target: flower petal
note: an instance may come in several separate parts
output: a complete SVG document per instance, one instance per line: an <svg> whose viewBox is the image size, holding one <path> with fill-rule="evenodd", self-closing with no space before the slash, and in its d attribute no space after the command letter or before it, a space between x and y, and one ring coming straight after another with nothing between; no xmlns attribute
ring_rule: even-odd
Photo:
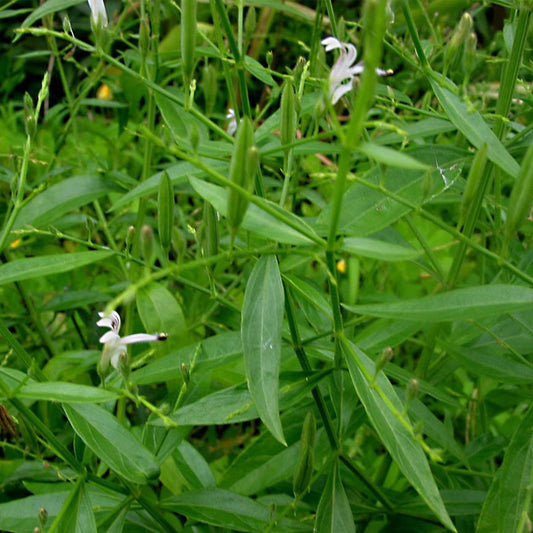
<svg viewBox="0 0 533 533"><path fill-rule="evenodd" d="M121 342L120 336L114 331L112 330L105 333L105 334L100 337L99 342L105 344L116 344Z"/></svg>
<svg viewBox="0 0 533 533"><path fill-rule="evenodd" d="M344 48L343 43L338 39L332 36L325 37L321 42L322 45L325 46L325 50L326 52L339 48Z"/></svg>
<svg viewBox="0 0 533 533"><path fill-rule="evenodd" d="M101 312L98 313L101 318L97 323L97 326L102 327L109 327L118 334L121 326L121 319L119 314L115 311L110 311L112 312L107 315Z"/></svg>
<svg viewBox="0 0 533 533"><path fill-rule="evenodd" d="M166 336L163 336L156 334L137 333L139 334L134 334L126 336L121 339L121 344L126 345L124 344L129 344L136 343L157 341L166 339Z"/></svg>
<svg viewBox="0 0 533 533"><path fill-rule="evenodd" d="M352 89L352 80L349 81L349 82L343 85L338 86L334 91L331 96L333 106L334 105L335 105L341 97Z"/></svg>

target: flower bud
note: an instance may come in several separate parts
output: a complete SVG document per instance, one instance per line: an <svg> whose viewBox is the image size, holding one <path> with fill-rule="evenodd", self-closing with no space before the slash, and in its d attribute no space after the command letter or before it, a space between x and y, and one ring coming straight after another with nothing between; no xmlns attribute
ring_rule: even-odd
<svg viewBox="0 0 533 533"><path fill-rule="evenodd" d="M48 513L46 509L47 508L41 507L39 510L39 521L41 528L44 528L45 524L46 525L48 518Z"/></svg>
<svg viewBox="0 0 533 533"><path fill-rule="evenodd" d="M196 18L196 0L181 0L181 43L182 65L183 81L184 85L189 86L190 82L193 77L195 58L196 34L196 29L197 25Z"/></svg>
<svg viewBox="0 0 533 533"><path fill-rule="evenodd" d="M271 67L271 66L273 59L273 52L270 50L266 52L265 61L266 59L266 64L269 70Z"/></svg>
<svg viewBox="0 0 533 533"><path fill-rule="evenodd" d="M190 373L189 366L185 363L181 363L180 370L185 384L188 384L190 381Z"/></svg>
<svg viewBox="0 0 533 533"><path fill-rule="evenodd" d="M485 167L487 160L487 146L485 143L477 152L474 158L467 178L466 187L463 196L460 208L459 224L461 227L466 218L468 212L473 204L473 200L480 192L480 186L482 186Z"/></svg>
<svg viewBox="0 0 533 533"><path fill-rule="evenodd" d="M158 200L158 232L161 245L164 250L168 250L170 246L172 235L172 230L174 223L174 193L172 184L167 172L163 172L159 181Z"/></svg>
<svg viewBox="0 0 533 533"><path fill-rule="evenodd" d="M466 40L464 49L463 66L463 73L465 78L469 80L475 65L475 61L477 46L478 41L475 33L471 32Z"/></svg>
<svg viewBox="0 0 533 533"><path fill-rule="evenodd" d="M294 494L298 496L307 490L314 470L314 450L316 435L316 420L313 411L308 411L303 424L300 444L299 457L293 480L293 488Z"/></svg>
<svg viewBox="0 0 533 533"><path fill-rule="evenodd" d="M466 11L461 18L459 23L453 32L445 48L444 55L444 61L445 69L455 68L462 58L462 54L460 52L464 45L473 27L473 21L471 15Z"/></svg>
<svg viewBox="0 0 533 533"><path fill-rule="evenodd" d="M25 123L26 132L29 137L34 137L36 130L36 122L35 109L33 101L30 94L27 91L24 95L23 108Z"/></svg>
<svg viewBox="0 0 533 533"><path fill-rule="evenodd" d="M376 362L375 369L375 378L379 374L392 359L394 355L393 349L390 347L386 347L381 353Z"/></svg>
<svg viewBox="0 0 533 533"><path fill-rule="evenodd" d="M418 396L420 383L419 382L416 378L411 378L407 384L406 395L406 399L408 404L415 400Z"/></svg>

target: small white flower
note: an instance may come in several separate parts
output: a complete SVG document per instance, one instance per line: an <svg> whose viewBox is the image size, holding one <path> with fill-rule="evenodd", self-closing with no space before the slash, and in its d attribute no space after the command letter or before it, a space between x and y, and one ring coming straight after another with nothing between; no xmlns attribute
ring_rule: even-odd
<svg viewBox="0 0 533 533"><path fill-rule="evenodd" d="M104 0L88 0L91 12L93 22L96 27L100 26L105 27L108 25L108 20Z"/></svg>
<svg viewBox="0 0 533 533"><path fill-rule="evenodd" d="M364 71L364 66L362 62L354 64L357 58L357 49L352 43L344 43L332 36L323 39L321 43L325 48L326 52L336 49L340 49L340 54L338 58L331 69L329 77L329 94L333 105L337 103L342 96L351 90L354 77ZM391 70L376 69L376 73L381 76L389 75L393 73Z"/></svg>
<svg viewBox="0 0 533 533"><path fill-rule="evenodd" d="M237 130L237 124L235 110L229 107L226 117L228 120L227 131L230 135L234 135Z"/></svg>
<svg viewBox="0 0 533 533"><path fill-rule="evenodd" d="M150 334L142 333L130 335L121 338L119 332L121 325L121 320L120 315L115 311L107 315L102 312L98 313L101 319L97 321L97 326L110 328L110 330L100 337L99 342L104 344L101 364L104 369L110 363L114 368L118 368L121 355L124 354L127 356L127 350L126 345L134 343L148 342L166 340L167 336L164 334Z"/></svg>

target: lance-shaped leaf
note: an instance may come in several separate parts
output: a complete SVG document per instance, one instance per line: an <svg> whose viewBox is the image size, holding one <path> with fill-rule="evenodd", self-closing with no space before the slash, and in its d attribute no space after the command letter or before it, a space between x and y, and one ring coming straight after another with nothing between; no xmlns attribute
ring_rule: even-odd
<svg viewBox="0 0 533 533"><path fill-rule="evenodd" d="M343 345L346 363L355 389L378 436L404 475L444 526L452 531L456 531L446 509L432 474L421 444L415 435L410 423L404 412L404 407L386 376L381 371L376 377L373 383L371 382L375 373L375 363L354 345L344 340Z"/></svg>
<svg viewBox="0 0 533 533"><path fill-rule="evenodd" d="M279 414L278 400L279 382L279 373L281 354L281 341L284 301L284 295L280 273L276 258L272 256L264 256L256 264L248 281L243 304L241 332L245 366L249 390L261 418L273 435L281 442L285 442Z"/></svg>

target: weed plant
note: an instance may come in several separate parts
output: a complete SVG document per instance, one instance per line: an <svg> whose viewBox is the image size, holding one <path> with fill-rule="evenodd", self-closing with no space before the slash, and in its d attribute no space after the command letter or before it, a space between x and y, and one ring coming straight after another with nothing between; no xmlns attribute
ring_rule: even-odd
<svg viewBox="0 0 533 533"><path fill-rule="evenodd" d="M12 532L396 532L522 533L531 530L533 331L533 255L532 250L533 150L530 37L531 1L412 0L349 2L110 0L3 0L0 12L3 41L0 45L0 530Z"/></svg>

